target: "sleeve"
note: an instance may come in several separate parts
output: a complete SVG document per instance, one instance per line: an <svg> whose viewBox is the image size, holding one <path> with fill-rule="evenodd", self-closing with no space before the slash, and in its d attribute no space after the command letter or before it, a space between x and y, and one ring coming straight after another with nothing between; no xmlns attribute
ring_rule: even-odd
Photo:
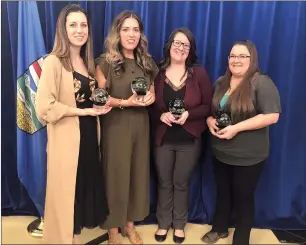
<svg viewBox="0 0 306 245"><path fill-rule="evenodd" d="M95 65L99 67L104 76L106 80L106 82L105 86L108 88L110 88L111 81L110 83L110 81L111 77L109 73L110 71L110 65L107 61L106 59L106 55L105 54L101 54L100 56L95 59Z"/></svg>
<svg viewBox="0 0 306 245"><path fill-rule="evenodd" d="M159 69L155 62L154 63L153 57L151 60L152 64L152 68L153 70L150 81L151 84L149 85L154 85L154 81L156 77L159 72Z"/></svg>
<svg viewBox="0 0 306 245"><path fill-rule="evenodd" d="M160 117L165 111L161 108L159 103L158 103L162 98L159 97L159 94L156 93L156 100L153 104L148 107L149 109L150 116L154 125L156 125L163 122L160 121ZM160 73L161 75L160 71L155 78L154 83L155 87L155 91L157 91L160 83L161 82L161 78Z"/></svg>
<svg viewBox="0 0 306 245"><path fill-rule="evenodd" d="M277 113L281 113L281 107L280 96L278 91L275 85L271 79L268 76L264 75L260 75L257 82L256 91L256 105L258 112L262 114Z"/></svg>
<svg viewBox="0 0 306 245"><path fill-rule="evenodd" d="M106 55L105 54L101 54L100 56L95 59L95 65L99 67L103 74L104 74L104 75L106 79L109 71L110 65L107 61L106 59Z"/></svg>
<svg viewBox="0 0 306 245"><path fill-rule="evenodd" d="M58 93L60 85L61 75L61 66L60 62L56 56L50 55L45 59L43 64L42 71L37 90L35 105L37 115L47 123L55 123L63 117L69 113L70 107L59 102L58 99Z"/></svg>
<svg viewBox="0 0 306 245"><path fill-rule="evenodd" d="M188 119L190 120L204 118L206 119L211 113L212 90L212 84L207 73L203 68L200 68L196 70L198 73L197 78L201 94L201 105L200 105L187 111L190 113Z"/></svg>

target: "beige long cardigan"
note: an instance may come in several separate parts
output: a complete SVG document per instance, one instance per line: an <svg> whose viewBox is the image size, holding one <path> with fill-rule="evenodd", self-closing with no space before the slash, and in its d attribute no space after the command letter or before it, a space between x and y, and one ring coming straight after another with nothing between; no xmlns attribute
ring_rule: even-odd
<svg viewBox="0 0 306 245"><path fill-rule="evenodd" d="M37 115L47 123L47 136L48 140L47 147L47 180L44 221L44 242L50 244L73 244L74 215L74 208L75 190L78 161L80 138L79 120L78 116L66 116L70 109L76 107L73 77L72 72L66 70L55 55L49 55L45 60L43 64L42 72L38 87L36 101L36 109ZM98 120L98 142L100 138L100 129Z"/></svg>

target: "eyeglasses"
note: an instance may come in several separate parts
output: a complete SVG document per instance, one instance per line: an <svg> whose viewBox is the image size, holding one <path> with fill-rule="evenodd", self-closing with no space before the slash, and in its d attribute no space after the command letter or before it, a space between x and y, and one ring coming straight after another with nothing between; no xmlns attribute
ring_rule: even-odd
<svg viewBox="0 0 306 245"><path fill-rule="evenodd" d="M249 56L251 55L245 55L241 54L239 55L229 55L228 58L230 60L236 60L234 59L238 58L238 60L244 60L251 57Z"/></svg>
<svg viewBox="0 0 306 245"><path fill-rule="evenodd" d="M173 40L173 45L176 47L181 47L179 46L183 45L183 48L187 50L191 49L190 48L190 44L181 42L182 41L177 40Z"/></svg>

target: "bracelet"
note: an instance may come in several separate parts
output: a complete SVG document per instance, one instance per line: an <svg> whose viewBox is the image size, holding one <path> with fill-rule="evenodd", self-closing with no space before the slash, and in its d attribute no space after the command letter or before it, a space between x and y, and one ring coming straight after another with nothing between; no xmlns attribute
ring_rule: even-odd
<svg viewBox="0 0 306 245"><path fill-rule="evenodd" d="M119 99L118 109L119 107L122 111L124 109L121 104L121 103L123 99Z"/></svg>

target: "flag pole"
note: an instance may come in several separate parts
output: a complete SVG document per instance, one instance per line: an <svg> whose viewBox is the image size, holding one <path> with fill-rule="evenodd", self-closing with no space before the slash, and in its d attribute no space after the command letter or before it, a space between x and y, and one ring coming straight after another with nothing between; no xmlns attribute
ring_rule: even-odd
<svg viewBox="0 0 306 245"><path fill-rule="evenodd" d="M46 51L37 4L35 1L18 1L18 24L17 47L17 62L16 101L17 147L18 151L17 158L17 170L19 179L24 186L38 211L40 217L38 217L28 225L27 230L32 237L42 237L44 224L43 218L44 214L44 203L45 197L44 190L38 189L37 185L41 186L45 190L46 160L46 150L45 146L47 141L46 134L45 123L37 117L35 109L35 99L43 61L43 56L47 53Z"/></svg>

